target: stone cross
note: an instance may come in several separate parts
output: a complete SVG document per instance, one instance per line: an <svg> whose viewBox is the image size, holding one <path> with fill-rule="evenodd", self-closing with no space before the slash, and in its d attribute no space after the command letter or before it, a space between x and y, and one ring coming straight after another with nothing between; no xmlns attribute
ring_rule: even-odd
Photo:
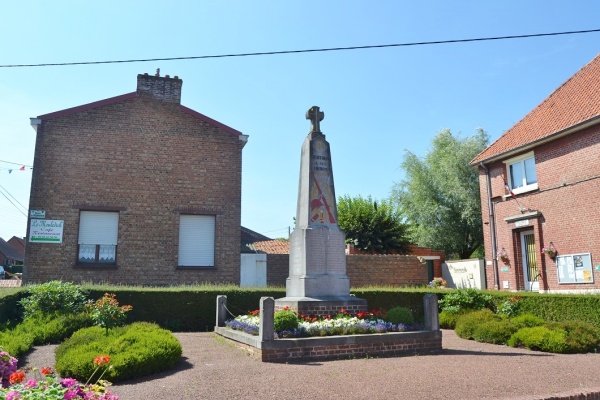
<svg viewBox="0 0 600 400"><path fill-rule="evenodd" d="M312 106L306 113L306 119L310 120L311 122L311 129L310 133L321 133L320 128L320 123L324 118L324 112L320 111L318 106Z"/></svg>

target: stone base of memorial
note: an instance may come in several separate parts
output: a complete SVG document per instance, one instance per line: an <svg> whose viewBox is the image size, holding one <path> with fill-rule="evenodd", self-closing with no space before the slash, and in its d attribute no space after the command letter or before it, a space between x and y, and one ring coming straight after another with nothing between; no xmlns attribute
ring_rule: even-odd
<svg viewBox="0 0 600 400"><path fill-rule="evenodd" d="M230 341L264 362L286 362L374 357L384 357L408 355L421 355L435 353L442 350L442 334L439 328L437 305L437 295L428 294L424 296L425 320L425 330L410 332L397 332L355 335L347 335L320 337L274 339L273 320L275 308L275 299L263 297L260 303L260 322L259 335L256 336L225 327L226 309L226 296L217 296L217 322L214 332Z"/></svg>

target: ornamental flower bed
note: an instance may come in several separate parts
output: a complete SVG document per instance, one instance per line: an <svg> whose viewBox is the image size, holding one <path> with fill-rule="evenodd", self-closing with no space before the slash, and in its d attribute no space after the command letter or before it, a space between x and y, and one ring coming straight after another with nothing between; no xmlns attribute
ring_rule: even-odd
<svg viewBox="0 0 600 400"><path fill-rule="evenodd" d="M418 331L423 329L423 324L419 323L404 324L386 321L386 310L373 310L369 312L360 312L353 316L345 312L332 316L321 317L302 315L297 316L297 327L293 329L287 329L275 332L275 338L293 338L364 334L396 332ZM245 315L238 316L225 322L225 325L231 329L242 331L255 336L259 334L259 327L260 321L259 310L254 310ZM292 313L285 309L276 313L276 319L278 313L285 312Z"/></svg>
<svg viewBox="0 0 600 400"><path fill-rule="evenodd" d="M58 400L84 399L89 400L116 400L120 399L105 388L111 384L101 379L108 368L110 363L110 357L106 355L100 355L93 360L96 370L84 385L72 378L59 379L51 368L44 367L40 370L34 369L32 370L36 378L28 378L23 370L15 370L17 360L3 351L0 358L0 368L2 372L3 384L0 390L0 399L13 400L39 399ZM100 369L104 370L94 384L89 382ZM9 372L8 379L5 379Z"/></svg>

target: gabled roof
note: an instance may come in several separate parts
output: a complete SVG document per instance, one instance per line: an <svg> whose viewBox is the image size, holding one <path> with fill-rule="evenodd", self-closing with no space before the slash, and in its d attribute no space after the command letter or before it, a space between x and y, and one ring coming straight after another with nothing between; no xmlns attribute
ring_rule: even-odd
<svg viewBox="0 0 600 400"><path fill-rule="evenodd" d="M0 254L3 254L5 258L12 260L17 261L23 262L24 258L19 252L7 243L4 239L0 238Z"/></svg>
<svg viewBox="0 0 600 400"><path fill-rule="evenodd" d="M137 98L137 92L133 92L121 95L90 103L62 110L38 116L37 118L41 120L48 120L68 116L100 107L113 104L132 99ZM217 121L200 113L182 105L179 105L181 111L211 125L215 126L235 136L244 136L241 132Z"/></svg>
<svg viewBox="0 0 600 400"><path fill-rule="evenodd" d="M471 161L471 165L493 160L498 157L505 157L517 152L525 150L540 142L548 141L593 123L600 123L600 53L591 61L564 83L527 115Z"/></svg>

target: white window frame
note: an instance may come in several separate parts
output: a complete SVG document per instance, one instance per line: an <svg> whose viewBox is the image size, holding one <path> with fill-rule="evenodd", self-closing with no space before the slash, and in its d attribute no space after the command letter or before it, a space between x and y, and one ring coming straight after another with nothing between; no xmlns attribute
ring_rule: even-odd
<svg viewBox="0 0 600 400"><path fill-rule="evenodd" d="M516 194L528 192L538 189L537 168L536 168L534 152L532 151L516 157L503 161L506 167L508 184L513 193ZM524 185L516 188L512 187L511 165L512 166L516 164L521 164L523 171L523 176L525 180ZM536 183L526 184L526 173L524 165L525 165L524 161L531 158L533 158L536 177Z"/></svg>
<svg viewBox="0 0 600 400"><path fill-rule="evenodd" d="M119 211L92 211L80 210L77 256L77 263L83 264L106 265L116 265L119 218ZM111 255L112 257L108 260L102 256ZM85 254L94 256L85 258Z"/></svg>
<svg viewBox="0 0 600 400"><path fill-rule="evenodd" d="M216 226L216 215L202 215L180 214L179 233L178 267L215 267L215 248Z"/></svg>

